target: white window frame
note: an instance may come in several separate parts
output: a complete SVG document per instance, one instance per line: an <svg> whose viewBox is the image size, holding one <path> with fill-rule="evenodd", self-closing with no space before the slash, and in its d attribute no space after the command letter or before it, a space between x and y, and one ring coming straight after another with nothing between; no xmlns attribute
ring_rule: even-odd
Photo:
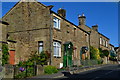
<svg viewBox="0 0 120 80"><path fill-rule="evenodd" d="M53 18L53 23L54 28L60 29L60 19L59 19L56 17ZM54 23L56 23L56 27L54 24Z"/></svg>
<svg viewBox="0 0 120 80"><path fill-rule="evenodd" d="M54 51L54 55L52 56L57 57L61 57L61 46L60 42L58 42L54 41L53 44L53 49L57 49L55 50ZM57 52L57 50L58 50L58 51Z"/></svg>
<svg viewBox="0 0 120 80"><path fill-rule="evenodd" d="M39 41L38 44L38 49L39 55L43 50L43 41ZM42 50L40 50L41 47Z"/></svg>
<svg viewBox="0 0 120 80"><path fill-rule="evenodd" d="M103 46L105 46L105 40L103 38Z"/></svg>
<svg viewBox="0 0 120 80"><path fill-rule="evenodd" d="M106 41L106 47L108 47L108 41Z"/></svg>

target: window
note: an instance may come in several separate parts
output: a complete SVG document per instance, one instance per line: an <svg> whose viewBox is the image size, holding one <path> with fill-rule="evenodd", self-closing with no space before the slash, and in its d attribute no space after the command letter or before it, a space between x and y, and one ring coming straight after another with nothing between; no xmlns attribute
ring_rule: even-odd
<svg viewBox="0 0 120 80"><path fill-rule="evenodd" d="M108 42L106 40L106 47L108 47Z"/></svg>
<svg viewBox="0 0 120 80"><path fill-rule="evenodd" d="M74 36L76 36L76 28L74 28Z"/></svg>
<svg viewBox="0 0 120 80"><path fill-rule="evenodd" d="M111 50L115 51L114 50L114 48L113 46Z"/></svg>
<svg viewBox="0 0 120 80"><path fill-rule="evenodd" d="M102 44L102 38L100 38L100 44Z"/></svg>
<svg viewBox="0 0 120 80"><path fill-rule="evenodd" d="M74 58L75 58L79 57L77 55L77 51L75 46L74 49Z"/></svg>
<svg viewBox="0 0 120 80"><path fill-rule="evenodd" d="M38 44L38 51L40 54L43 50L43 41L39 41Z"/></svg>
<svg viewBox="0 0 120 80"><path fill-rule="evenodd" d="M105 40L103 38L103 46L105 46Z"/></svg>
<svg viewBox="0 0 120 80"><path fill-rule="evenodd" d="M88 34L85 34L86 38L86 42L89 42L89 38Z"/></svg>
<svg viewBox="0 0 120 80"><path fill-rule="evenodd" d="M54 28L60 29L60 19L59 19L55 17L54 17L53 21L54 25L53 24Z"/></svg>
<svg viewBox="0 0 120 80"><path fill-rule="evenodd" d="M61 44L58 42L53 42L54 52L54 56L57 57L61 57Z"/></svg>

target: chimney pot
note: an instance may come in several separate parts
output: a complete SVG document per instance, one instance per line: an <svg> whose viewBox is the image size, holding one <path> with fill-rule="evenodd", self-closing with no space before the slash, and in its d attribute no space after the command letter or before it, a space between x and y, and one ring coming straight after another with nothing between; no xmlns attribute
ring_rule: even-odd
<svg viewBox="0 0 120 80"><path fill-rule="evenodd" d="M57 12L58 14L64 18L66 18L66 10L61 8L59 8Z"/></svg>
<svg viewBox="0 0 120 80"><path fill-rule="evenodd" d="M84 14L81 15L83 16L79 15L78 14L79 24L80 25L85 25L86 23L86 18Z"/></svg>

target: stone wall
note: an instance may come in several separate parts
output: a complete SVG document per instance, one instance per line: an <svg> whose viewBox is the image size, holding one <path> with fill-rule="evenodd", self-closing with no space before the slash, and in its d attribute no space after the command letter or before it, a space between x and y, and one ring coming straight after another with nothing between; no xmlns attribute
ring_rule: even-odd
<svg viewBox="0 0 120 80"><path fill-rule="evenodd" d="M89 38L89 35L87 33L81 30L75 26L65 20L54 14L52 15L60 19L61 23L60 30L58 29L53 28L53 42L54 40L57 41L61 42L62 48L62 57L58 58L54 57L52 58L53 60L53 65L57 65L55 66L59 67L60 63L63 63L63 59L64 49L63 43L64 45L64 43L69 41L72 42L73 46L76 47L76 50L73 51L73 55L72 56L74 62L75 60L74 65L80 65L80 51L83 46L85 46L89 47L89 40L87 42L87 38L86 35L88 35L88 40ZM89 54L88 52L88 56L89 58Z"/></svg>
<svg viewBox="0 0 120 80"><path fill-rule="evenodd" d="M15 61L16 65L20 60L22 58L23 60L27 60L28 56L32 54L33 54L38 51L38 41L43 41L44 43L44 48L45 52L47 49L49 52L50 47L49 44L50 46L49 40L50 42L49 36L50 30L49 32L50 22L50 12L48 8L40 3L36 2L19 2L16 6L12 8L13 9L9 11L3 18L3 20L8 22L10 25L8 27L8 40L16 41L17 43L15 45Z"/></svg>
<svg viewBox="0 0 120 80"><path fill-rule="evenodd" d="M99 36L98 32L91 29L90 40L90 45L95 47L98 48L99 48Z"/></svg>
<svg viewBox="0 0 120 80"><path fill-rule="evenodd" d="M2 63L2 43L0 43L0 66ZM0 41L2 41L2 23L0 23Z"/></svg>
<svg viewBox="0 0 120 80"><path fill-rule="evenodd" d="M101 38L108 42L107 45L109 46L106 46L106 41L104 46L102 41L102 44L100 44L100 48L102 48L104 50L110 50L109 47L110 46L109 43L109 39L104 36L100 34L99 34Z"/></svg>
<svg viewBox="0 0 120 80"><path fill-rule="evenodd" d="M2 43L5 43L6 41L7 34L6 29L7 29L7 25L2 23L1 21L0 23L0 64L2 64Z"/></svg>
<svg viewBox="0 0 120 80"><path fill-rule="evenodd" d="M84 25L78 26L85 30L82 30L76 27L76 26L62 18L54 14L53 13L52 17L54 16L58 17L61 21L61 26L60 30L56 29L53 28L53 23L52 25L53 19L52 20L51 17L50 11L48 7L38 2L18 2L17 5L12 8L3 18L3 20L9 23L8 27L7 28L7 35L8 33L7 39L13 41L17 42L15 43L9 43L10 49L15 49L15 64L19 63L20 60L27 60L30 55L33 54L38 53L38 41L43 41L44 52L45 51L51 52L50 51L51 48L52 50L52 52L51 54L53 55L53 48L49 47L54 45L52 45L51 40L54 41L54 40L57 41L61 42L62 48L62 53L61 58L56 58L53 56L52 57L51 55L52 65L59 67L61 62L62 64L63 62L63 58L64 48L63 44L68 41L72 42L74 47L76 47L76 49L73 54L73 58L75 65L80 65L80 51L83 46L85 46L89 47L89 44L97 48L101 47L101 48L103 47L99 45L99 40L100 36L98 32L93 30L90 28ZM91 32L90 39L89 41L89 36L85 31ZM52 32L52 39L49 38ZM89 58L89 52L88 50L87 55ZM52 26L52 31L50 31L50 26L51 28ZM90 40L90 44L89 42Z"/></svg>

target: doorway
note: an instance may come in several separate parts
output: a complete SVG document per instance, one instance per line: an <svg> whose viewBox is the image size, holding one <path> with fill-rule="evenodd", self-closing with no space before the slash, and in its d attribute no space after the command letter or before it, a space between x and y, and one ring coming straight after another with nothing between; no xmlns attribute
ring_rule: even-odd
<svg viewBox="0 0 120 80"><path fill-rule="evenodd" d="M72 58L73 48L73 44L70 42L66 42L64 45L64 49L63 62L63 67L71 67L72 65Z"/></svg>
<svg viewBox="0 0 120 80"><path fill-rule="evenodd" d="M15 50L10 50L9 55L10 55L9 59L9 63L13 65L15 64Z"/></svg>

